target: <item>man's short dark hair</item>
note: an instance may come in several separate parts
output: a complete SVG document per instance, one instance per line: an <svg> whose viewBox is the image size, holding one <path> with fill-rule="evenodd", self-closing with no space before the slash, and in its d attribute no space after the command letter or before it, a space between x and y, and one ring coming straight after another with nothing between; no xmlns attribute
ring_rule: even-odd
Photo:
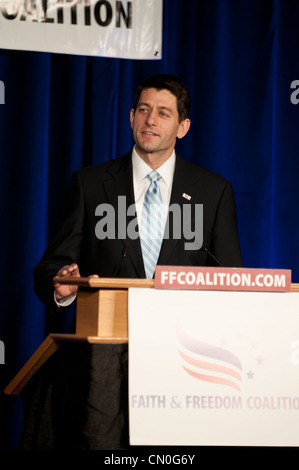
<svg viewBox="0 0 299 470"><path fill-rule="evenodd" d="M177 106L179 118L179 122L181 122L188 117L190 106L190 95L188 90L185 84L177 77L173 75L167 74L157 74L147 79L140 84L137 90L134 101L134 110L136 110L142 91L146 89L153 88L160 90L166 89L172 93L176 97L177 101Z"/></svg>

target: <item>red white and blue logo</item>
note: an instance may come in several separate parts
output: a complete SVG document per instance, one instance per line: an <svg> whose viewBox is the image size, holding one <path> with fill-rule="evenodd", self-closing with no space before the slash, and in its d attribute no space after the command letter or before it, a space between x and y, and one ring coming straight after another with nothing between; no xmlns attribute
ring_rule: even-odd
<svg viewBox="0 0 299 470"><path fill-rule="evenodd" d="M178 349L183 369L191 376L201 381L217 385L221 385L229 387L241 392L244 376L252 380L255 374L252 370L244 371L244 367L238 354L232 350L194 337L187 333L178 323L177 330L177 336L179 343ZM255 365L262 364L261 358L255 358Z"/></svg>

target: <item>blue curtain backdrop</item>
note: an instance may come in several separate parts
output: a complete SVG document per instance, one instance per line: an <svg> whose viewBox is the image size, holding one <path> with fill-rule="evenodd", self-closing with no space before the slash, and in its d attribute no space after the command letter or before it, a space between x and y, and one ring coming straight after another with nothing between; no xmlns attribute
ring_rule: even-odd
<svg viewBox="0 0 299 470"><path fill-rule="evenodd" d="M5 85L5 104L0 105L1 289L0 339L5 343L5 365L0 365L1 391L42 342L49 327L44 307L33 293L32 270L46 246L60 201L74 170L120 156L132 146L129 116L134 91L139 81L156 72L166 72L179 75L189 87L192 97L190 133L180 142L178 149L184 158L218 173L232 181L236 197L241 245L245 266L263 268L291 268L293 282L299 282L299 216L299 141L298 137L299 105L291 103L291 83L299 78L299 1L293 0L164 0L163 35L163 59L159 61L137 61L5 50L0 50L0 79ZM22 423L22 405L20 398L1 395L0 449L17 449ZM60 328L67 328L67 319Z"/></svg>

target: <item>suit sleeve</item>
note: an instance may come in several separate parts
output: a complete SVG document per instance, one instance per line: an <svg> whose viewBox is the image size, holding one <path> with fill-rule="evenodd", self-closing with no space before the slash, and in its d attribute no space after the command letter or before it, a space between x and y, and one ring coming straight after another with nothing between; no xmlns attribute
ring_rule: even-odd
<svg viewBox="0 0 299 470"><path fill-rule="evenodd" d="M216 258L226 267L242 267L243 264L240 247L237 221L236 206L232 186L228 181L222 193L217 212L213 231L212 244L212 251Z"/></svg>
<svg viewBox="0 0 299 470"><path fill-rule="evenodd" d="M67 191L59 211L54 232L40 262L35 266L33 275L34 279L34 291L41 301L50 306L57 308L54 303L54 297L53 278L62 266L74 263L80 263L80 256L83 239L84 213L84 195L79 175L76 171L72 177L71 183Z"/></svg>

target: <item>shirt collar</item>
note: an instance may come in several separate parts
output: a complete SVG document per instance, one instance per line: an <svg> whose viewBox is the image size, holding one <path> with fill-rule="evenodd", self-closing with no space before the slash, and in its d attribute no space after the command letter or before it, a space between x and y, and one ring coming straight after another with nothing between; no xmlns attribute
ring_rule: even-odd
<svg viewBox="0 0 299 470"><path fill-rule="evenodd" d="M148 173L153 170L138 156L134 146L132 153L132 161L134 178L135 182L139 185L146 177ZM172 154L168 160L156 170L161 176L169 188L172 186L173 177L175 165L175 151L173 150Z"/></svg>

